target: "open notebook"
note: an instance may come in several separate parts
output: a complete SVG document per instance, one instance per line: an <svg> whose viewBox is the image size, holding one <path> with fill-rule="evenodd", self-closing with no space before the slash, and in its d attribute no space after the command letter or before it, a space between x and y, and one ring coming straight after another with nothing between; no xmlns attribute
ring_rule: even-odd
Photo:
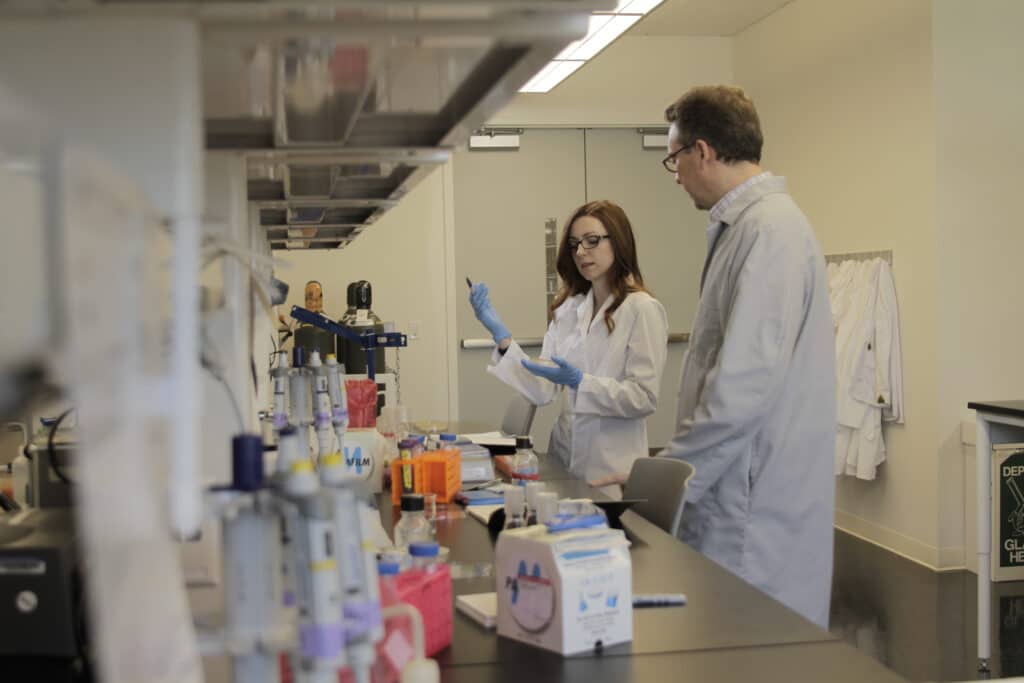
<svg viewBox="0 0 1024 683"><path fill-rule="evenodd" d="M488 629L495 628L497 616L497 600L495 591L489 593L458 595L455 602L457 609Z"/></svg>

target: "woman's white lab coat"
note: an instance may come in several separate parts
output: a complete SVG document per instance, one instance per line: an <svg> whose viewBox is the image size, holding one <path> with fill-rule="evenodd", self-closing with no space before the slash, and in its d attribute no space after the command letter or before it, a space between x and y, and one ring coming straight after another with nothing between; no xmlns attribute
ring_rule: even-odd
<svg viewBox="0 0 1024 683"><path fill-rule="evenodd" d="M595 313L592 294L578 295L567 300L558 308L544 338L540 358L562 357L583 372L583 379L576 390L554 384L529 372L520 363L528 357L514 340L503 356L495 349L488 371L517 390L535 405L545 405L558 398L562 401L561 412L551 434L548 452L561 460L573 476L587 480L593 480L629 470L634 460L649 454L645 418L656 411L661 377L666 359L668 327L666 311L658 301L644 292L629 294L613 314L615 329L610 335L603 317L612 297Z"/></svg>

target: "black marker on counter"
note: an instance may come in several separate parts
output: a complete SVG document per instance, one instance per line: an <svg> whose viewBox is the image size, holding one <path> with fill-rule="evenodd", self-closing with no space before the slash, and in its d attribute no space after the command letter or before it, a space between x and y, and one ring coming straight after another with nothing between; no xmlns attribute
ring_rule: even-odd
<svg viewBox="0 0 1024 683"><path fill-rule="evenodd" d="M688 602L685 594L680 593L676 594L634 594L632 604L634 608L651 607L685 606Z"/></svg>

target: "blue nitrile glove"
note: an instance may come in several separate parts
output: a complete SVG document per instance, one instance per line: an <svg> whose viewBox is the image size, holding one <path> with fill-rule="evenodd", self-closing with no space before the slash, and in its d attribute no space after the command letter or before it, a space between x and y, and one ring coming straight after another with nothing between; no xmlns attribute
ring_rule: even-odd
<svg viewBox="0 0 1024 683"><path fill-rule="evenodd" d="M583 374L580 370L563 359L559 357L552 357L552 361L554 361L559 367L552 367L531 362L527 360L522 360L522 365L533 374L546 379L556 384L564 385L577 389L582 380Z"/></svg>
<svg viewBox="0 0 1024 683"><path fill-rule="evenodd" d="M477 283L472 286L470 293L470 301L476 317L492 335L496 344L503 340L511 337L509 330L502 322L489 299L487 286L483 283Z"/></svg>

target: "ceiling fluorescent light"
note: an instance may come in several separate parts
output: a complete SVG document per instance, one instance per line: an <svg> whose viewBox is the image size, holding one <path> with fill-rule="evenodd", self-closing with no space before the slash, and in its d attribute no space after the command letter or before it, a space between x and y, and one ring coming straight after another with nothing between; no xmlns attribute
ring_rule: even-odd
<svg viewBox="0 0 1024 683"><path fill-rule="evenodd" d="M560 60L571 59L570 55L585 42L593 36L610 21L614 15L608 14L594 14L589 17L587 34L582 38L572 43L568 46L553 59Z"/></svg>
<svg viewBox="0 0 1024 683"><path fill-rule="evenodd" d="M619 4L615 11L616 13L629 14L646 14L660 5L665 0L620 0Z"/></svg>
<svg viewBox="0 0 1024 683"><path fill-rule="evenodd" d="M542 92L537 89L537 84L541 82L560 62L550 61L529 81L521 88L519 92Z"/></svg>
<svg viewBox="0 0 1024 683"><path fill-rule="evenodd" d="M584 61L554 61L549 63L539 74L522 88L519 92L541 93L545 93L549 91L583 65Z"/></svg>
<svg viewBox="0 0 1024 683"><path fill-rule="evenodd" d="M665 0L620 0L612 12L596 12L591 15L588 24L588 32L584 37L571 43L564 49L523 87L518 91L522 93L546 93L578 69L586 61L594 57L642 18L646 14L661 4Z"/></svg>
<svg viewBox="0 0 1024 683"><path fill-rule="evenodd" d="M605 25L592 36L589 37L567 57L574 60L588 60L595 56L638 21L642 17L638 15L614 15Z"/></svg>

